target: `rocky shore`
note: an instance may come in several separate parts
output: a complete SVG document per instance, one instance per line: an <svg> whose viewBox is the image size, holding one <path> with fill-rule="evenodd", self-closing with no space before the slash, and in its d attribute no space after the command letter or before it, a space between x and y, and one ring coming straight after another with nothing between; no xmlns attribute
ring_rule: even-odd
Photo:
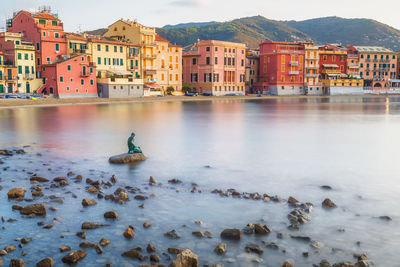
<svg viewBox="0 0 400 267"><path fill-rule="evenodd" d="M257 201L274 205L279 205L288 210L286 225L286 231L276 231L268 222L250 218L247 225L237 225L233 222L225 222L221 217L221 225L231 225L217 233L209 230L203 221L193 221L194 225L201 226L201 230L194 230L189 234L181 233L180 229L163 229L161 224L156 227L163 233L158 238L177 245L181 239L204 240L212 240L215 244L209 247L209 252L222 257L243 243L244 248L243 252L252 256L249 263L267 267L261 256L267 251L275 251L281 253L282 260L279 264L283 267L297 266L295 260L284 258L288 240L293 240L308 246L307 250L299 251L304 259L316 254L326 246L323 242L301 233L301 228L312 220L313 211L316 206L326 210L333 210L339 207L329 198L321 199L321 203L301 202L292 196L285 198L273 194L254 192L240 192L234 189L202 190L196 183L186 184L175 177L161 183L151 175L146 184L134 184L128 185L120 183L116 175L112 175L105 179L84 178L81 174L70 171L63 176L51 177L37 173L36 170L23 170L31 186L21 186L20 182L6 183L8 179L12 180L12 172L7 163L13 161L16 156L26 155L25 149L0 149L0 192L7 200L0 204L15 212L13 218L1 216L3 232L12 230L15 242L0 248L0 264L17 267L24 266L33 266L44 267L62 264L72 265L79 264L93 252L101 258L105 251L112 248L112 242L104 237L97 240L86 240L88 234L95 230L105 234L112 229L120 229L118 239L125 242L132 242L131 246L121 251L117 250L113 251L136 266L167 266L171 267L224 266L220 263L202 265L202 259L193 248L172 246L165 250L161 250L153 242L143 246L136 246L134 241L145 238L137 233L144 229L155 232L152 221L145 221L140 225L120 225L120 219L127 215L119 212L120 207L130 206L144 209L147 201L158 196L149 189L175 190L176 194L197 194L200 199L204 194L248 201ZM81 222L80 229L71 230L74 237L74 249L69 245L63 244L64 236L53 243L59 244L60 262L55 261L51 255L42 254L43 259L34 262L24 263L28 255L24 248L35 245L36 238L29 236L19 236L18 230L13 228L13 221L28 221L34 218L39 220L36 227L40 228L44 235L63 218L52 218L52 212L63 209L65 198L78 199L82 205L75 207L68 207L69 211L73 210ZM313 266L326 267L361 267L374 266L374 262L368 258L364 252L360 250L352 261L340 260L333 262L323 259L317 262L313 262ZM96 210L96 206L104 202L112 204L114 208L103 212L97 212L99 216L93 221L81 214L86 209ZM228 258L226 264L235 266L236 258ZM377 217L384 221L390 221L390 217L385 215ZM320 190L333 190L329 185L322 185ZM72 189L72 185L84 191L80 193ZM13 257L7 263L3 259L10 255ZM113 266L113 261L102 265ZM49 164L48 169L53 168Z"/></svg>

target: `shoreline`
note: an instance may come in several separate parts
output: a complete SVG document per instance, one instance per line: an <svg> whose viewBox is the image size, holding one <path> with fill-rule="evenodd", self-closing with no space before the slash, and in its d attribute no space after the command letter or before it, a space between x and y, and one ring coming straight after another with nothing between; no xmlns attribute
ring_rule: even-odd
<svg viewBox="0 0 400 267"><path fill-rule="evenodd" d="M235 100L251 100L274 99L320 98L354 97L364 97L368 98L381 97L395 97L400 95L372 95L346 95L324 96L314 96L298 95L278 96L264 95L259 97L257 96L199 96L192 97L182 96L149 97L133 98L116 98L112 99L106 98L72 98L68 99L44 98L38 100L18 99L0 99L0 109L11 109L25 107L44 107L67 106L101 104L115 104L138 103L172 102L185 102L208 101Z"/></svg>

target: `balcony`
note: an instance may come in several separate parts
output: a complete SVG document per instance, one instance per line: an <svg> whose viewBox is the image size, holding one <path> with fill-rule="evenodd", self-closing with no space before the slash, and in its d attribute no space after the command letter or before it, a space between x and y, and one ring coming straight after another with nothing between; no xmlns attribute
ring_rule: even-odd
<svg viewBox="0 0 400 267"><path fill-rule="evenodd" d="M153 55L147 54L143 56L145 57L143 58L148 59L156 59L156 55Z"/></svg>
<svg viewBox="0 0 400 267"><path fill-rule="evenodd" d="M319 77L319 74L306 74L305 76L309 78L315 78Z"/></svg>
<svg viewBox="0 0 400 267"><path fill-rule="evenodd" d="M295 66L299 65L299 62L297 61L292 61L291 60L290 65Z"/></svg>
<svg viewBox="0 0 400 267"><path fill-rule="evenodd" d="M310 66L307 66L304 68L309 69L319 69L319 65L314 65Z"/></svg>
<svg viewBox="0 0 400 267"><path fill-rule="evenodd" d="M133 65L129 65L129 67L127 67L131 70L134 70L139 69L139 66Z"/></svg>
<svg viewBox="0 0 400 267"><path fill-rule="evenodd" d="M148 46L152 47L156 46L156 45L155 41L154 43L151 43L143 41L141 43L142 46Z"/></svg>
<svg viewBox="0 0 400 267"><path fill-rule="evenodd" d="M29 50L34 51L35 49L36 48L32 45L25 45L19 44L21 45L15 45L15 49L22 50Z"/></svg>
<svg viewBox="0 0 400 267"><path fill-rule="evenodd" d="M86 49L73 49L72 52L72 54L86 54Z"/></svg>
<svg viewBox="0 0 400 267"><path fill-rule="evenodd" d="M35 75L33 74L25 74L24 77L25 80L31 80L35 79Z"/></svg>
<svg viewBox="0 0 400 267"><path fill-rule="evenodd" d="M289 75L298 75L299 73L299 71L289 71Z"/></svg>
<svg viewBox="0 0 400 267"><path fill-rule="evenodd" d="M91 74L87 72L83 72L83 70L80 75L82 77L89 77L90 75Z"/></svg>

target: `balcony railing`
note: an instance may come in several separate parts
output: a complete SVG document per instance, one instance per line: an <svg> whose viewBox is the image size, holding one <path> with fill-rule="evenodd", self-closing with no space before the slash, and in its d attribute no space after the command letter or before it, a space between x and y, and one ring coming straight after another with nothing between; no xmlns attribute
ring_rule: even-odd
<svg viewBox="0 0 400 267"><path fill-rule="evenodd" d="M156 57L156 55L153 55L147 54L143 57L146 59L155 59Z"/></svg>
<svg viewBox="0 0 400 267"><path fill-rule="evenodd" d="M297 61L292 61L291 60L290 65L296 66L299 65L299 62Z"/></svg>
<svg viewBox="0 0 400 267"><path fill-rule="evenodd" d="M154 43L151 43L144 41L143 41L140 43L144 46L156 46L156 45L155 41Z"/></svg>
<svg viewBox="0 0 400 267"><path fill-rule="evenodd" d="M299 73L299 71L289 71L289 75L298 75Z"/></svg>
<svg viewBox="0 0 400 267"><path fill-rule="evenodd" d="M144 69L147 70L156 70L156 67L152 66L144 66Z"/></svg>
<svg viewBox="0 0 400 267"><path fill-rule="evenodd" d="M31 80L35 79L35 75L33 74L25 74L24 77L25 80Z"/></svg>
<svg viewBox="0 0 400 267"><path fill-rule="evenodd" d="M318 69L319 67L319 65L313 65L311 66L307 66L304 68L309 69Z"/></svg>
<svg viewBox="0 0 400 267"><path fill-rule="evenodd" d="M306 77L312 78L316 78L319 77L319 74L306 74Z"/></svg>
<svg viewBox="0 0 400 267"><path fill-rule="evenodd" d="M86 49L74 49L73 48L72 53L77 54L85 54L86 53Z"/></svg>

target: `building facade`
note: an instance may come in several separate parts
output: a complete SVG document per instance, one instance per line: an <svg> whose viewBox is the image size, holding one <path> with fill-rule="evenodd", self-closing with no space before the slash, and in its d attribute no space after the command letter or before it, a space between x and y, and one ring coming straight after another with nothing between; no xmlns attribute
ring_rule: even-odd
<svg viewBox="0 0 400 267"><path fill-rule="evenodd" d="M260 88L262 88L264 94L281 95L304 95L304 67L305 49L304 44L300 43L286 42L262 42L260 45Z"/></svg>
<svg viewBox="0 0 400 267"><path fill-rule="evenodd" d="M157 72L156 74L157 84L159 85L161 92L165 94L168 87L172 87L176 91L182 91L182 47L175 45L171 43L167 40L156 34L156 57L155 64Z"/></svg>
<svg viewBox="0 0 400 267"><path fill-rule="evenodd" d="M305 75L304 81L305 95L323 95L323 86L319 79L320 72L319 71L320 68L319 63L319 48L312 43L304 43L305 51L305 56L304 77Z"/></svg>
<svg viewBox="0 0 400 267"><path fill-rule="evenodd" d="M190 86L194 92L219 96L220 95L231 95L229 94L241 95L245 95L245 56L246 44L211 40L202 40L186 48L183 54L183 84Z"/></svg>
<svg viewBox="0 0 400 267"><path fill-rule="evenodd" d="M257 50L249 50L247 51L246 52L246 71L245 75L246 93L256 93L261 94L262 92L255 86L258 84L259 80L259 51Z"/></svg>

